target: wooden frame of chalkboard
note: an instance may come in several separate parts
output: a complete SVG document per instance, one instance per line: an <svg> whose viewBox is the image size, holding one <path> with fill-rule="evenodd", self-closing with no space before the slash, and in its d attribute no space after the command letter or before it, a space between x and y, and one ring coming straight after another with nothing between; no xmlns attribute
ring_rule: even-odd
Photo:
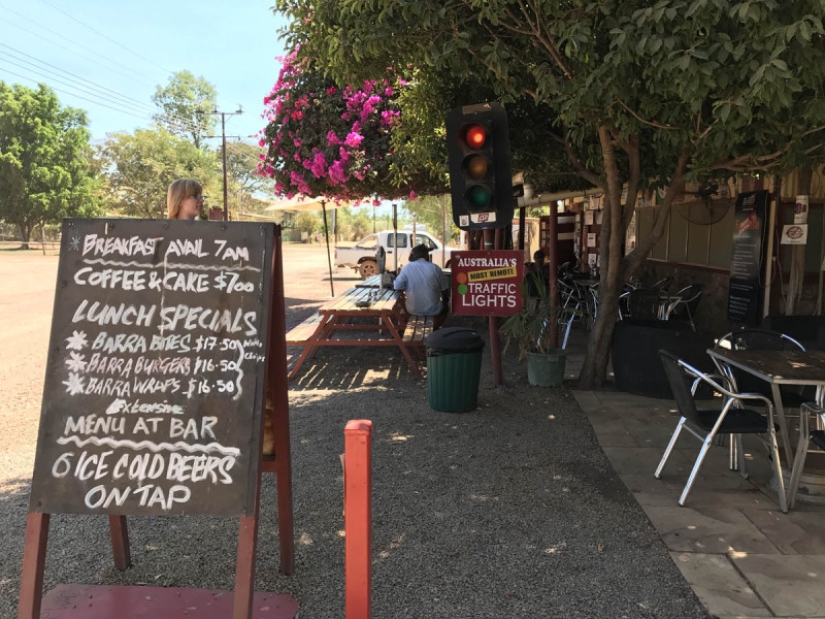
<svg viewBox="0 0 825 619"><path fill-rule="evenodd" d="M18 618L38 618L50 513L108 514L116 567L123 569L131 565L125 516L202 514L241 517L233 618L245 619L251 616L262 469L278 473L278 499L283 573L291 573L294 566L283 294L283 274L279 226L272 224L110 219L66 219L63 224L60 260L28 521ZM274 404L276 457L265 464L260 456L266 393Z"/></svg>

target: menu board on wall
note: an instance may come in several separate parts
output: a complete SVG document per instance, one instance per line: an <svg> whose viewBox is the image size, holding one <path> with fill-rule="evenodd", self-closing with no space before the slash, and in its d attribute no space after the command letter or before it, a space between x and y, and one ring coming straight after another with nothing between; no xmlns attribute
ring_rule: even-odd
<svg viewBox="0 0 825 619"><path fill-rule="evenodd" d="M63 224L58 275L30 505L31 512L54 513L251 515L253 511L258 467L274 229L274 224L185 221L66 219Z"/></svg>
<svg viewBox="0 0 825 619"><path fill-rule="evenodd" d="M763 190L738 194L736 199L729 286L728 311L728 319L735 322L756 326L761 318L761 307L762 287L760 283L762 260L762 249L765 232L768 192Z"/></svg>

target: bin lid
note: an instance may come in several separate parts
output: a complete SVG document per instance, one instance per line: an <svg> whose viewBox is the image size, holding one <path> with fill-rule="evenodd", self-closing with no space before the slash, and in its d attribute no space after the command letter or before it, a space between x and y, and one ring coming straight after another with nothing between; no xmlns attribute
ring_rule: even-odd
<svg viewBox="0 0 825 619"><path fill-rule="evenodd" d="M434 331L423 340L427 347L441 351L462 352L469 352L482 350L484 346L484 342L480 335L475 331L471 329L459 327L446 327Z"/></svg>

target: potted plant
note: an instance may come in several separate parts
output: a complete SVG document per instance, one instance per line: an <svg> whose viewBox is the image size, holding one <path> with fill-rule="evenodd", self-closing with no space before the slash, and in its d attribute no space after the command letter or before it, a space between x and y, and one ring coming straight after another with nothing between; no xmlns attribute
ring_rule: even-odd
<svg viewBox="0 0 825 619"><path fill-rule="evenodd" d="M522 284L524 299L523 307L521 311L508 317L500 326L499 331L507 340L507 346L512 340L519 346L519 360L527 360L528 382L536 386L561 386L564 377L565 351L555 347L551 333L551 321L556 320L558 313L558 302L551 297L547 280L538 273L530 270Z"/></svg>

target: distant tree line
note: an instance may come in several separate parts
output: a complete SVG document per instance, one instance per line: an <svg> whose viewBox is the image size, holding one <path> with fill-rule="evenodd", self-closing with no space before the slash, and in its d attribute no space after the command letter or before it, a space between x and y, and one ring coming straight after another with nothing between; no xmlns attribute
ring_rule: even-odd
<svg viewBox="0 0 825 619"><path fill-rule="evenodd" d="M37 229L50 224L58 224L65 217L89 217L111 215L156 218L164 217L166 190L172 180L182 177L197 178L204 186L208 205L223 206L223 176L220 143L213 147L208 139L216 124L216 116L210 113L216 106L217 91L209 82L186 71L173 73L166 86L158 86L152 100L158 109L153 127L128 133L109 134L101 144L92 145L86 114L83 110L62 106L55 92L44 83L33 89L0 81L0 222L17 227L25 248ZM227 143L227 193L230 212L261 212L267 203L261 197L271 192L271 182L257 175L260 147L245 142L231 141Z"/></svg>

